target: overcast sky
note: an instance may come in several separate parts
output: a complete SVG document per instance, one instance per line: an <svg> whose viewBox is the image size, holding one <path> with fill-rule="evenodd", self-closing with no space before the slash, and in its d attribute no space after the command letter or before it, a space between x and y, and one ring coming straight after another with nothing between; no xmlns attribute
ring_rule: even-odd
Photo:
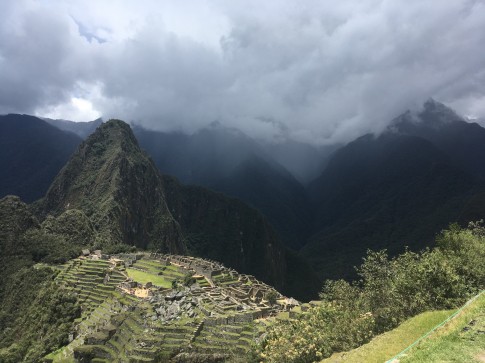
<svg viewBox="0 0 485 363"><path fill-rule="evenodd" d="M114 117L137 122L151 128L192 132L217 120L224 125L238 128L251 135L271 138L285 136L316 143L347 141L366 132L380 130L393 118L409 108L416 108L431 96L445 103L464 115L485 118L485 0L343 0L335 1L239 0L107 1L1 0L0 15L0 113L17 112L79 121Z"/></svg>

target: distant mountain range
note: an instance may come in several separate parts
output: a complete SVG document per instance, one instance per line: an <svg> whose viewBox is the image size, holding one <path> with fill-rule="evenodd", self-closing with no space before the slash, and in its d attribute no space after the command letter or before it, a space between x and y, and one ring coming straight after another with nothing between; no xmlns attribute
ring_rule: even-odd
<svg viewBox="0 0 485 363"><path fill-rule="evenodd" d="M103 123L103 119L99 118L93 121L83 122L77 122L66 120L59 119L41 118L45 121L51 125L64 131L71 132L79 136L84 139L88 137L92 133L96 130L95 129Z"/></svg>
<svg viewBox="0 0 485 363"><path fill-rule="evenodd" d="M11 114L0 116L0 168L1 172L0 183L0 197L10 194L19 195L25 202L31 202L43 196L56 175L68 160L82 140L78 135L62 131L42 120L32 116Z"/></svg>
<svg viewBox="0 0 485 363"><path fill-rule="evenodd" d="M240 199L260 210L274 226L285 243L295 249L301 248L311 228L311 214L308 209L308 202L303 185L286 169L274 159L262 145L239 131L216 126L202 130L192 135L156 132L135 127L134 132L142 148L146 150L162 173L176 176L183 183L203 186ZM315 148L313 158L318 154L323 158L323 152Z"/></svg>
<svg viewBox="0 0 485 363"><path fill-rule="evenodd" d="M162 173L175 176L180 182L168 176L162 176L163 189L170 185L170 192L164 191L167 206L175 221L185 233L185 248L197 254L217 259L225 257L234 265L239 257L231 248L236 248L238 228L242 226L238 220L225 220L237 210L248 216L253 213L244 204L195 186L201 186L235 197L259 210L275 228L277 234L267 238L281 241L296 252L286 252L286 264L302 266L301 258L308 259L322 277L353 277L353 265L359 264L367 249L387 248L391 254L399 253L407 246L416 250L432 244L434 235L451 222L465 223L485 216L485 190L483 180L485 176L485 129L478 124L467 121L439 102L428 100L420 112L407 112L393 120L387 130L380 135L365 135L344 146L337 145L320 148L290 141L274 145L254 140L237 130L225 128L217 124L191 135L153 131L134 125L133 132L141 148L145 150ZM63 130L56 129L41 120L27 116L9 115L1 117L4 123L20 124L22 118L28 118L44 131L40 134L45 145L36 146L44 151L44 161L69 156L74 149L102 120L76 124L60 120L50 122ZM44 185L32 177L47 164L41 160L28 166L32 171L21 177L12 174L9 183L2 184L1 195L16 194L28 202L36 199L21 190L35 190L39 198L56 173L46 174ZM23 133L10 131L15 126L10 125L6 132L11 136L1 139L0 147L7 149L10 141L20 150L7 159L2 159L2 170L14 170L18 159L23 155L42 154L29 146L28 139ZM52 143L62 144L58 140L70 140L71 148L53 149ZM85 175L104 175L94 162ZM68 201L56 196L54 205L46 209L55 210ZM220 224L228 226L226 231L205 230L210 225ZM223 243L223 238L228 236L235 241L229 251ZM98 193L95 177L91 176L90 186L86 189ZM142 207L124 199L124 210ZM51 198L60 182L56 181L45 199ZM126 221L131 219L117 208L116 213ZM261 222L260 233L266 234L266 222ZM127 176L126 184L140 182ZM214 250L211 238L221 242ZM19 191L14 188L22 183L27 186ZM71 176L67 167L60 173ZM82 177L81 184L90 178ZM243 230L251 229L251 222ZM144 187L136 193L144 193ZM26 123L24 129L32 127Z"/></svg>
<svg viewBox="0 0 485 363"><path fill-rule="evenodd" d="M466 122L450 109L435 101L429 100L420 114L408 112L394 120L388 130L379 136L365 135L336 151L322 175L310 184L308 191L315 209L314 232L300 253L311 260L316 269L329 278L350 277L354 274L351 266L359 264L367 249L388 249L391 254L402 252L405 246L418 250L433 243L435 234L452 222L466 223L471 220L481 219L485 214L485 204L478 205L484 190L482 161L485 150L485 129L476 124Z"/></svg>

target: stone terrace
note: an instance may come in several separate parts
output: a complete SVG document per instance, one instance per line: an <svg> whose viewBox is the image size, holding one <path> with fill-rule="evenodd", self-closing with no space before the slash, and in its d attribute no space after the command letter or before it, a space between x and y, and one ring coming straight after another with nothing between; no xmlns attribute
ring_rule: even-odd
<svg viewBox="0 0 485 363"><path fill-rule="evenodd" d="M217 262L198 258L174 255L141 253L106 256L98 251L68 262L56 279L65 288L77 293L81 302L83 313L71 343L56 355L61 358L72 355L79 360L94 356L93 362L156 362L164 356L166 360L178 354L217 354L225 356L244 354L265 330L266 325L280 315L286 314L300 305L296 300L286 298L271 287L248 275L239 274ZM271 294L277 302L272 305L267 301ZM56 358L45 361L57 362Z"/></svg>

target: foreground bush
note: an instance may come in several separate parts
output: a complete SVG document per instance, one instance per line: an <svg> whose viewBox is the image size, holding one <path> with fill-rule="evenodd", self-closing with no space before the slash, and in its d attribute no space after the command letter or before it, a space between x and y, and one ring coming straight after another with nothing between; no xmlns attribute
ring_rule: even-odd
<svg viewBox="0 0 485 363"><path fill-rule="evenodd" d="M445 309L456 307L465 302L469 297L485 287L485 230L480 223L471 223L468 229L463 229L456 225L451 226L436 238L436 248L418 253L408 251L397 257L390 259L385 251L369 252L363 263L357 270L359 279L352 283L342 280L326 282L321 294L322 304L309 310L300 320L283 322L272 328L261 347L261 359L266 362L314 362L329 356L333 353L352 349L368 341L374 336L394 328L404 320L426 310Z"/></svg>

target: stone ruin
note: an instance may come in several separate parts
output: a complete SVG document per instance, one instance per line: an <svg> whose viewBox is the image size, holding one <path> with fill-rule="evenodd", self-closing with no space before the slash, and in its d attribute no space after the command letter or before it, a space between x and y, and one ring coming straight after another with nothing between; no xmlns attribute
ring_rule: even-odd
<svg viewBox="0 0 485 363"><path fill-rule="evenodd" d="M113 361L122 356L131 356L134 361L155 362L155 352L165 352L169 357L175 349L183 354L220 354L224 356L243 353L249 350L252 343L260 339L266 325L282 314L290 314L293 308L299 308L300 303L294 299L285 297L270 286L258 280L252 275L240 274L218 262L194 257L154 253L138 253L106 255L99 251L94 251L68 263L57 279L79 295L83 309L84 320L76 332L74 354L79 358L88 352L103 361ZM144 272L144 283L129 278L130 269ZM271 294L277 300L272 304L267 300ZM154 281L146 281L153 275ZM228 347L234 351L228 353Z"/></svg>
<svg viewBox="0 0 485 363"><path fill-rule="evenodd" d="M188 256L154 253L138 253L110 255L103 254L99 249L86 256L83 251L84 258L108 260L113 267L120 267L140 269L137 265L137 261L155 261L161 266L175 266L180 273L192 275L197 278L202 277L208 282L208 286L201 287L197 282L189 287L180 287L176 290L164 288L158 288L150 282L143 285L132 280L126 275L126 281L117 286L118 290L125 294L148 299L160 311L160 320L169 321L185 316L192 318L197 315L189 305L196 306L204 318L210 319L233 314L247 316L243 319L251 320L273 316L282 311L289 311L300 304L297 300L285 297L272 287L258 280L253 275L241 274L216 261ZM276 297L276 303L272 306L266 298L270 294ZM109 274L107 274L104 281L109 280ZM250 315L245 313L251 311ZM158 273L163 276L162 272Z"/></svg>

